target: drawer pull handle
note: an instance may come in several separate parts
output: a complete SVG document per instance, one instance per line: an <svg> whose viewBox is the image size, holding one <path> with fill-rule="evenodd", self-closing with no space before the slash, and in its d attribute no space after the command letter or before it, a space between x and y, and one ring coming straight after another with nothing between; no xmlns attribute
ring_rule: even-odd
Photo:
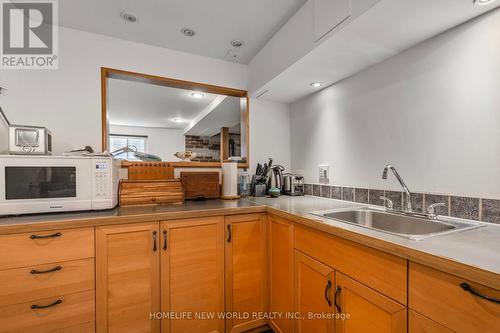
<svg viewBox="0 0 500 333"><path fill-rule="evenodd" d="M338 286L335 293L334 304L336 308L338 313L342 313L342 310L340 306L338 301L338 297L340 296L342 290L340 286Z"/></svg>
<svg viewBox="0 0 500 333"><path fill-rule="evenodd" d="M329 279L325 288L324 295L324 296L327 302L330 307L332 306L332 303L330 299L329 298L329 292L332 286L332 283Z"/></svg>
<svg viewBox="0 0 500 333"><path fill-rule="evenodd" d="M165 252L168 248L168 235L167 230L163 230L163 236L164 240L163 249Z"/></svg>
<svg viewBox="0 0 500 333"><path fill-rule="evenodd" d="M46 305L37 305L35 304L31 305L31 309L43 309L52 307L62 303L63 301L60 299L59 299L54 302L50 304Z"/></svg>
<svg viewBox="0 0 500 333"><path fill-rule="evenodd" d="M231 226L229 223L227 226L228 237L227 235L227 241L228 243L231 242L232 235Z"/></svg>
<svg viewBox="0 0 500 333"><path fill-rule="evenodd" d="M61 231L56 233L48 235L35 235L33 234L28 238L33 239L41 239L52 238L61 237L62 235Z"/></svg>
<svg viewBox="0 0 500 333"><path fill-rule="evenodd" d="M51 269L42 271L35 270L31 270L30 273L34 275L39 274L44 274L53 272L58 271L62 269L62 266L58 266Z"/></svg>
<svg viewBox="0 0 500 333"><path fill-rule="evenodd" d="M155 231L153 231L153 251L156 252L157 250L157 232Z"/></svg>
<svg viewBox="0 0 500 333"><path fill-rule="evenodd" d="M496 303L500 304L500 300L499 298L495 298L490 296L484 295L480 293L468 284L464 282L465 283L461 283L460 285L462 289L471 293L474 295L486 300Z"/></svg>

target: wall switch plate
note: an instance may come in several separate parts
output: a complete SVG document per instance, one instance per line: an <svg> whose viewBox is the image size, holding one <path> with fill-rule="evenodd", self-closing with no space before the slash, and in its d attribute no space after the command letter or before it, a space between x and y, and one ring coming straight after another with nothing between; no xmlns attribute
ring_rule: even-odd
<svg viewBox="0 0 500 333"><path fill-rule="evenodd" d="M329 184L329 165L319 165L319 183L324 184Z"/></svg>

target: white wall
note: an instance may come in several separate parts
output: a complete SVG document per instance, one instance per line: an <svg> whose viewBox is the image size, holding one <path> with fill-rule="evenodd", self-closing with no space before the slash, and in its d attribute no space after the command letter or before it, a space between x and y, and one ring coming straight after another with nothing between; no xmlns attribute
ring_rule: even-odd
<svg viewBox="0 0 500 333"><path fill-rule="evenodd" d="M279 103L266 101L258 99L250 99L250 172L253 173L258 162L262 164L267 162L269 157L273 157L273 164L282 164L289 172L290 164L290 109L288 104Z"/></svg>
<svg viewBox="0 0 500 333"><path fill-rule="evenodd" d="M383 166L389 162L395 164L411 190L485 197L500 198L500 10L496 10L414 47L356 75L291 105L292 157L293 170L304 172L307 182L317 182L317 165L324 163L331 164L331 184L376 188L400 189L392 176L388 182L380 179Z"/></svg>
<svg viewBox="0 0 500 333"><path fill-rule="evenodd" d="M59 31L59 70L0 70L0 85L8 90L5 96L0 96L0 103L12 123L39 125L48 127L53 132L54 152L58 153L91 144L97 152L101 149L101 100L100 67L108 67L133 71L241 89L246 89L247 79L247 66L201 56L136 43L61 27Z"/></svg>
<svg viewBox="0 0 500 333"><path fill-rule="evenodd" d="M179 159L174 156L174 153L185 150L185 138L182 129L153 128L149 127L123 126L110 125L110 133L115 134L130 135L147 136L147 153L154 154L160 156L163 161L178 161Z"/></svg>
<svg viewBox="0 0 500 333"><path fill-rule="evenodd" d="M0 71L0 85L8 90L5 96L0 96L0 102L11 122L46 126L53 132L54 150L56 154L68 150L90 145L98 152L101 148L101 116L100 67L108 67L241 89L247 89L247 66L196 55L146 45L61 27L59 45L60 49L58 70L36 70L22 71L18 70ZM281 163L289 165L290 161L288 106L272 103L250 100L250 125L251 149L250 162L252 166L259 160L263 162L270 156L274 156ZM260 123L269 119L276 119L280 127ZM281 137L281 142L277 145L269 144L270 140Z"/></svg>

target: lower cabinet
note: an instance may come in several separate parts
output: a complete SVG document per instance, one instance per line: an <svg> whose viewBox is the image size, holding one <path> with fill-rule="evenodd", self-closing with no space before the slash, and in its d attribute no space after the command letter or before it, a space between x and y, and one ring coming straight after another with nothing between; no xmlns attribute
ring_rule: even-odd
<svg viewBox="0 0 500 333"><path fill-rule="evenodd" d="M161 239L161 303L163 312L175 314L177 318L163 318L162 323L162 333L216 332L221 333L225 332L225 319L217 315L224 312L224 217L214 217L209 218L191 219L164 222L160 224Z"/></svg>
<svg viewBox="0 0 500 333"><path fill-rule="evenodd" d="M268 215L269 257L269 308L277 314L272 316L271 314L269 324L276 333L291 333L293 330L293 300L294 253L293 236L293 223L273 215Z"/></svg>
<svg viewBox="0 0 500 333"><path fill-rule="evenodd" d="M348 316L344 319L338 319L335 323L335 333L342 333L376 332L385 333L402 333L407 331L407 308L400 304L370 288L336 271L335 276L336 287L335 290L335 306L338 312Z"/></svg>
<svg viewBox="0 0 500 333"><path fill-rule="evenodd" d="M300 317L295 320L294 332L299 333L307 333L311 332L318 333L334 333L334 321L333 317L334 311L333 303L334 277L334 271L331 267L327 266L312 258L298 251L295 251L295 281L294 285L295 303L295 312Z"/></svg>
<svg viewBox="0 0 500 333"><path fill-rule="evenodd" d="M427 318L412 310L408 311L409 317L409 333L454 333L453 331L444 326L443 326L432 320Z"/></svg>
<svg viewBox="0 0 500 333"><path fill-rule="evenodd" d="M267 318L258 314L267 312L267 237L266 214L246 214L242 215L229 216L225 217L226 240L225 254L226 274L226 312L232 315L226 319L226 332L241 332L267 324Z"/></svg>
<svg viewBox="0 0 500 333"><path fill-rule="evenodd" d="M96 250L96 332L187 333L195 332L204 333L239 332L265 325L268 321L264 314L267 310L267 226L265 214L245 214L226 217L196 218L147 223L99 227L95 228Z"/></svg>
<svg viewBox="0 0 500 333"><path fill-rule="evenodd" d="M407 320L407 308L402 305L324 264L296 250L295 255L295 310L300 316L295 322L295 333L320 332L351 333L369 332L388 333L401 333L406 332Z"/></svg>
<svg viewBox="0 0 500 333"><path fill-rule="evenodd" d="M159 262L160 249L158 223L144 223L113 226L97 227L95 231L96 239L96 332L101 333L107 332L111 333L160 332L160 320L151 320L150 315L160 311L160 285Z"/></svg>

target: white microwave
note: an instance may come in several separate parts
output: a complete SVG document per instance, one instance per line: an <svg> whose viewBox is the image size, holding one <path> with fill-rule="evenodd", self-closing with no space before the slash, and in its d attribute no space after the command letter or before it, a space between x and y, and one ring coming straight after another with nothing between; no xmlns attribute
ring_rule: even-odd
<svg viewBox="0 0 500 333"><path fill-rule="evenodd" d="M26 156L0 155L0 215L12 215L55 212L95 210L101 210L115 208L118 202L118 191L120 162L110 157L60 156Z"/></svg>

